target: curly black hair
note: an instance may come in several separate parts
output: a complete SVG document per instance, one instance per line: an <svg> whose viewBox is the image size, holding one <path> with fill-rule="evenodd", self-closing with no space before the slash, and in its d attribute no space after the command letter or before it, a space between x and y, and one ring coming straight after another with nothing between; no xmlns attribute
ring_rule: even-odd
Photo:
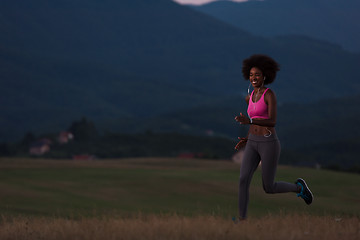
<svg viewBox="0 0 360 240"><path fill-rule="evenodd" d="M264 84L269 84L275 81L277 71L281 70L279 65L275 60L270 57L266 55L258 54L256 54L251 56L243 61L242 72L245 79L245 80L249 80L249 77L251 68L255 67L261 69L262 73L266 78L264 82Z"/></svg>

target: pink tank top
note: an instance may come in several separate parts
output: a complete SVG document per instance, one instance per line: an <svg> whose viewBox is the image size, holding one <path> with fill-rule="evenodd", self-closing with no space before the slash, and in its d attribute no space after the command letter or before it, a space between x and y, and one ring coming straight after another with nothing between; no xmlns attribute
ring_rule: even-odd
<svg viewBox="0 0 360 240"><path fill-rule="evenodd" d="M264 96L268 89L268 87L264 92L261 97L257 102L253 102L253 96L254 90L251 94L249 101L248 108L247 112L250 118L256 118L269 119L268 111L268 107L266 103L265 104Z"/></svg>

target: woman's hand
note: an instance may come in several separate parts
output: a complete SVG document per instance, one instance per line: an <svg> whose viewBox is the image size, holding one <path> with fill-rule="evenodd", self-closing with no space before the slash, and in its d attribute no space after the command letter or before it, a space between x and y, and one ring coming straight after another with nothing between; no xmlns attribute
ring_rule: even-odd
<svg viewBox="0 0 360 240"><path fill-rule="evenodd" d="M245 146L247 142L247 138L242 138L238 137L239 141L235 147L236 150L239 150Z"/></svg>
<svg viewBox="0 0 360 240"><path fill-rule="evenodd" d="M235 119L235 120L241 124L250 124L250 119L246 116L241 113L240 112L240 116L236 116Z"/></svg>

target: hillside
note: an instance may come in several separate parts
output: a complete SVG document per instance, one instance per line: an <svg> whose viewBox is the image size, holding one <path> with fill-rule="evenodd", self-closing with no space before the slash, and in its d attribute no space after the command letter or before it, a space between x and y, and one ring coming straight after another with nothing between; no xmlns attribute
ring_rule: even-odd
<svg viewBox="0 0 360 240"><path fill-rule="evenodd" d="M358 150L360 147L359 141L355 138L360 132L360 127L356 123L360 121L360 113L357 109L360 104L360 95L349 97L328 99L308 104L300 104L290 103L284 104L279 98L277 132L279 137L285 154L281 157L281 163L307 165L313 166L316 162L325 165L329 165L340 166L345 169L351 166L358 166ZM126 121L114 128L121 132L132 131L138 130L140 132L151 129L157 132L179 132L185 134L192 134L221 136L235 140L239 136L246 136L248 128L245 126L241 126L234 121L234 117L241 112L246 112L246 105L244 99L239 97L224 100L220 102L170 114L139 121Z"/></svg>
<svg viewBox="0 0 360 240"><path fill-rule="evenodd" d="M58 132L50 131L43 135L26 134L21 141L14 143L0 144L0 155L14 157L29 156L29 147L36 139L47 138L52 139L51 151L41 157L60 159L58 158L71 159L74 155L89 154L102 158L137 157L172 157L184 154L192 154L202 158L229 159L236 153L234 147L238 136L247 136L248 126L242 126L234 121L234 116L247 109L243 100L239 98L220 102L216 105L210 105L160 116L140 119L134 118L121 119L117 121L102 122L102 125L95 125L90 121L83 119L75 122L66 128L75 135L75 140L65 145L58 143ZM282 152L279 163L295 166L305 166L314 167L318 164L325 168L355 172L360 172L360 166L358 162L358 151L360 144L356 137L360 132L360 128L356 123L360 121L360 112L354 111L360 103L360 95L341 99L330 99L310 104L291 104L279 105L278 113L277 133L281 142ZM96 129L104 130L104 132L98 131Z"/></svg>
<svg viewBox="0 0 360 240"><path fill-rule="evenodd" d="M349 0L345 2L340 0L274 0L267 0L263 1L250 1L237 3L228 1L217 1L205 5L192 7L199 11L213 16L222 21L260 36L268 37L272 37L280 35L305 35L313 38L325 40L342 46L349 51L360 52L360 48L359 44L360 38L360 17L357 10L360 9L360 2L356 0Z"/></svg>
<svg viewBox="0 0 360 240"><path fill-rule="evenodd" d="M340 96L359 93L358 78L345 85L338 85L339 75L344 79L353 79L353 72L357 70L360 63L360 56L343 51L340 47L324 42L315 41L309 38L287 37L272 39L257 37L194 10L189 7L179 5L169 0L131 0L121 1L109 0L105 1L93 0L50 2L43 0L28 1L22 0L5 0L0 2L1 33L0 38L0 100L1 122L0 140L17 139L27 131L40 132L53 132L65 128L69 122L82 117L87 117L99 123L115 123L123 119L139 120L194 108L219 101L246 91L247 84L242 79L240 71L242 60L252 54L260 52L270 54L281 63L282 68L277 83L281 97L292 102L307 102L332 96Z"/></svg>

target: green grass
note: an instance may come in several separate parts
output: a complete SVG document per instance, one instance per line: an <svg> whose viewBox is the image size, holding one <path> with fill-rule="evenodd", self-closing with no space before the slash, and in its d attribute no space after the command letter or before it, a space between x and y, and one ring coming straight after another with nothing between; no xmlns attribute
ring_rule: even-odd
<svg viewBox="0 0 360 240"><path fill-rule="evenodd" d="M66 217L71 216L88 216L113 214L130 215L141 213L148 214L160 214L175 213L189 216L205 214L211 214L225 216L235 216L237 212L237 191L239 172L239 166L233 163L224 161L191 160L177 159L127 159L108 161L75 162L71 161L16 159L0 159L0 210L3 215L50 216ZM249 216L265 216L269 214L290 213L306 213L315 215L360 216L360 175L303 168L296 168L279 166L276 180L293 182L298 176L306 179L315 196L313 204L309 207L293 193L268 195L263 192L261 184L261 169L257 170L252 181L249 211Z"/></svg>

